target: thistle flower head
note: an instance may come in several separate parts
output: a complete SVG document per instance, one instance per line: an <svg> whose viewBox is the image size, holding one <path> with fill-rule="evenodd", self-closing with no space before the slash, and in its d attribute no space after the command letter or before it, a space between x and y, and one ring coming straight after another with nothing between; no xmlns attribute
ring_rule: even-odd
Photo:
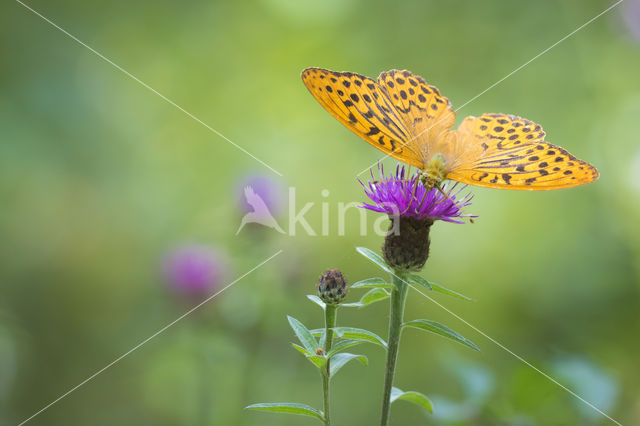
<svg viewBox="0 0 640 426"><path fill-rule="evenodd" d="M193 298L197 299L207 297L222 285L227 274L226 262L225 258L221 253L202 245L191 244L178 247L167 254L163 263L163 270L166 281L171 290L187 298Z"/></svg>
<svg viewBox="0 0 640 426"><path fill-rule="evenodd" d="M397 166L395 174L385 177L383 166L379 164L379 179L375 179L372 169L371 174L372 179L366 183L361 182L365 192L372 202L371 204L365 203L360 207L378 212L386 213L391 216L410 217L418 219L429 219L433 221L440 220L457 223L464 223L464 219L468 219L476 216L463 213L463 209L471 204L472 195L468 193L462 196L460 194L467 186L456 183L450 185L444 184L441 189L435 188L427 190L421 182L419 172L409 176L404 166Z"/></svg>
<svg viewBox="0 0 640 426"><path fill-rule="evenodd" d="M329 269L322 274L318 283L317 288L318 295L322 301L323 301L327 304L338 304L346 297L348 290L347 282L341 271L337 269Z"/></svg>
<svg viewBox="0 0 640 426"><path fill-rule="evenodd" d="M285 191L281 182L268 175L256 174L244 175L241 179L240 178L236 190L238 210L241 214L255 212L255 206L251 205L246 198L245 193L245 188L250 187L266 206L266 212L271 215L278 216L282 211L285 206Z"/></svg>
<svg viewBox="0 0 640 426"><path fill-rule="evenodd" d="M398 166L395 173L388 177L384 176L383 166L379 164L380 179L374 181L373 170L371 181L362 184L365 192L372 202L371 204L364 203L361 207L370 210L388 214L391 222L382 250L383 257L387 264L397 271L418 271L422 269L429 255L430 241L430 228L436 220L458 223L464 223L464 219L476 217L465 213L463 209L471 204L471 194L460 196L460 192L465 189L466 185L458 187L457 183L450 186L444 185L440 188L426 189L420 180L419 172L409 176L403 166Z"/></svg>
<svg viewBox="0 0 640 426"><path fill-rule="evenodd" d="M621 14L624 21L628 30L638 43L640 40L640 0L633 0L625 2L622 8Z"/></svg>

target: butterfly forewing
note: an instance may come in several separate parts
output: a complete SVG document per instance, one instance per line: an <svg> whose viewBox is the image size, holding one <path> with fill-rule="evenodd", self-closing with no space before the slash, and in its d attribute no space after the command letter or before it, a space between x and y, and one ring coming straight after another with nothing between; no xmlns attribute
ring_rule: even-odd
<svg viewBox="0 0 640 426"><path fill-rule="evenodd" d="M349 72L338 72L317 68L307 68L302 73L302 79L305 85L320 104L332 115L348 128L372 145L386 153L404 162L418 167L422 166L420 153L406 145L411 139L411 133L407 127L402 113L398 111L389 98L375 81L365 76Z"/></svg>
<svg viewBox="0 0 640 426"><path fill-rule="evenodd" d="M403 116L405 123L411 134L411 144L415 140L420 149L428 151L430 145L447 132L455 123L455 114L447 98L441 95L438 89L434 86L427 84L423 78L408 71L391 70L381 73L378 79L378 83L384 90L395 107Z"/></svg>
<svg viewBox="0 0 640 426"><path fill-rule="evenodd" d="M438 173L448 178L473 185L509 189L548 190L575 186L592 182L598 178L598 171L591 165L576 158L565 150L544 141L545 134L540 125L519 117L503 114L485 114L479 117L467 117L456 131L451 131L456 116L447 98L441 95L437 88L426 83L424 79L407 71L393 70L381 73L377 81L355 73L331 71L319 68L308 68L301 73L304 84L325 109L347 127L375 147L399 160L431 173L430 167L442 167Z"/></svg>
<svg viewBox="0 0 640 426"><path fill-rule="evenodd" d="M523 118L502 114L485 114L479 117L467 117L456 131L460 142L465 148L464 152L457 162L456 167L447 174L447 178L474 185L507 189L540 190L557 189L590 183L598 178L598 171L591 165L578 159L562 148L556 146L544 141L545 134L541 126Z"/></svg>

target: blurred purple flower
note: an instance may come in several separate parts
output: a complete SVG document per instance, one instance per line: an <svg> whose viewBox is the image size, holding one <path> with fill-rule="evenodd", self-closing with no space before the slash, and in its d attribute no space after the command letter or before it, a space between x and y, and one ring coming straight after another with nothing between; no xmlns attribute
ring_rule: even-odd
<svg viewBox="0 0 640 426"><path fill-rule="evenodd" d="M640 0L626 0L622 6L622 17L625 23L627 28L632 35L636 40L636 41L640 42Z"/></svg>
<svg viewBox="0 0 640 426"><path fill-rule="evenodd" d="M268 209L272 216L276 216L283 211L285 197L285 193L282 183L268 175L254 174L245 177L241 179L236 191L239 211L243 214L254 212L253 206L248 203L245 194L245 188L250 187L262 200Z"/></svg>
<svg viewBox="0 0 640 426"><path fill-rule="evenodd" d="M223 283L227 275L227 266L225 257L220 253L208 247L201 245L192 244L178 247L166 255L163 264L163 272L168 285L173 291L188 297L202 298L213 294Z"/></svg>
<svg viewBox="0 0 640 426"><path fill-rule="evenodd" d="M457 223L464 223L464 219L477 217L463 213L463 209L471 204L472 195L468 193L460 198L458 198L461 191L465 189L467 185L463 185L456 190L458 183L449 186L443 185L442 192L435 188L427 191L419 179L419 172L410 177L406 175L404 166L397 166L395 174L385 177L382 164L378 166L380 178L376 181L371 170L372 180L366 183L361 182L364 188L365 193L371 200L373 204L364 203L361 208L403 217L412 217L420 219L440 220Z"/></svg>

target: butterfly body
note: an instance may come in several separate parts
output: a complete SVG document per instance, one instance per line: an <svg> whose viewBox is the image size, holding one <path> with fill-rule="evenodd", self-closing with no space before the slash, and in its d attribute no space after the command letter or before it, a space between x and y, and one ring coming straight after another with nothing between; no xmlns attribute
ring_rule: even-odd
<svg viewBox="0 0 640 426"><path fill-rule="evenodd" d="M516 116L504 114L484 114L479 117L467 116L456 130L452 130L456 115L448 99L434 86L427 84L423 78L408 71L391 70L380 74L377 80L351 72L339 72L318 68L307 68L302 73L302 80L311 93L326 110L344 125L369 143L390 156L422 170L421 181L428 187L439 187L443 180L450 179L473 185L496 188L524 190L544 190L564 188L589 183L599 178L595 167L575 157L562 148L544 141L545 133L540 125Z"/></svg>
<svg viewBox="0 0 640 426"><path fill-rule="evenodd" d="M425 166L420 175L420 180L426 188L440 187L441 183L445 180L447 172L446 167L446 159L440 154L436 154Z"/></svg>

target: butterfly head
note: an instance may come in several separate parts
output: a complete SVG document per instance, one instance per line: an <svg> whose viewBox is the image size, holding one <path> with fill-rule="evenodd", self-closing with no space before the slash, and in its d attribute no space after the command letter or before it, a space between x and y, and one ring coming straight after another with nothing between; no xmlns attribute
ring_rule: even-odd
<svg viewBox="0 0 640 426"><path fill-rule="evenodd" d="M446 159L440 154L436 154L428 162L420 175L420 179L424 186L428 189L439 187L445 178L446 174Z"/></svg>

